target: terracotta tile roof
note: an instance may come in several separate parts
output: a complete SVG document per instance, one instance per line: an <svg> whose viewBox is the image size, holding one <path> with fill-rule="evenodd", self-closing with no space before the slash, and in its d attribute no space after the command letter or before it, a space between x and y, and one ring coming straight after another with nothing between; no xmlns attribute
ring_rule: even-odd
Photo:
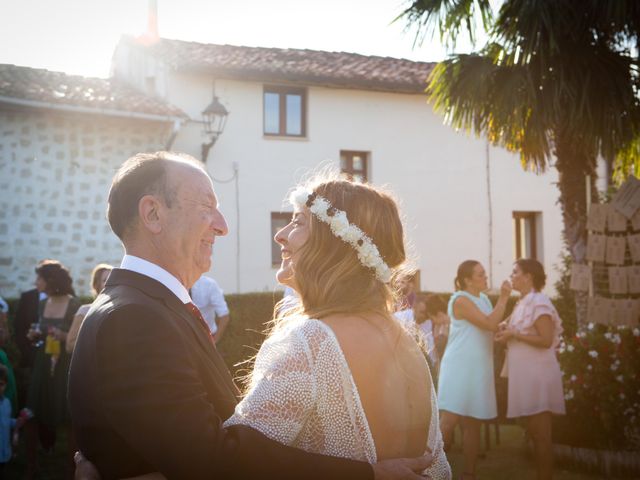
<svg viewBox="0 0 640 480"><path fill-rule="evenodd" d="M43 103L63 106L82 107L91 110L114 113L120 112L124 115L128 113L173 117L186 117L185 113L161 99L143 94L129 86L111 79L91 78L66 74L64 73L0 63L0 97L6 97L20 101Z"/></svg>
<svg viewBox="0 0 640 480"><path fill-rule="evenodd" d="M162 39L150 46L145 46L126 36L123 41L146 50L175 69L211 73L221 77L263 81L282 81L315 85L321 85L360 89L412 93L422 93L426 86L426 80L435 64L386 57L368 56L352 53L289 49L249 47L224 45L206 44L176 40Z"/></svg>

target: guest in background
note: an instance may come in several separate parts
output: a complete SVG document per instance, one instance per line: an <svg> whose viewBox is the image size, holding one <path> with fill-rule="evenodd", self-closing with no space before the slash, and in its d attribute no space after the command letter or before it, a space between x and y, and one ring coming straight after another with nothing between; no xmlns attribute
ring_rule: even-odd
<svg viewBox="0 0 640 480"><path fill-rule="evenodd" d="M498 325L503 318L511 289L509 282L505 281L502 285L498 302L494 308L489 299L483 292L488 289L487 278L483 265L474 260L468 260L459 265L454 283L456 291L450 298L448 312L451 322L450 333L447 345L441 364L438 388L438 401L441 412L441 427L445 446L449 446L452 440L453 429L457 423L461 421L463 431L464 479L474 479L480 444L480 431L481 421L497 417L493 356L493 335L498 329Z"/></svg>
<svg viewBox="0 0 640 480"><path fill-rule="evenodd" d="M12 406L10 401L6 394L6 390L8 386L9 378L9 370L4 365L0 365L0 480L5 478L4 471L4 467L10 460L12 456L11 439L11 430L19 426L18 421L13 418L12 410Z"/></svg>
<svg viewBox="0 0 640 480"><path fill-rule="evenodd" d="M447 314L447 305L443 299L438 295L434 294L428 294L425 298L425 302L426 314L433 324L433 334L435 347L437 354L438 361L442 360L448 339L451 320Z"/></svg>
<svg viewBox="0 0 640 480"><path fill-rule="evenodd" d="M26 337L32 325L38 323L38 311L40 301L46 299L47 296L44 290L44 282L36 274L35 284L35 288L21 293L13 323L13 335L14 341L20 352L20 362L16 367L19 409L24 406L26 399L33 365L35 357L36 349L32 341ZM38 266L47 260L42 260L36 267L36 272Z"/></svg>
<svg viewBox="0 0 640 480"><path fill-rule="evenodd" d="M202 275L190 289L190 294L194 304L198 307L210 330L216 343L220 341L228 325L230 318L229 310L225 300L223 292L215 280L209 277Z"/></svg>
<svg viewBox="0 0 640 480"><path fill-rule="evenodd" d="M414 301L413 308L395 312L394 317L402 324L404 328L414 336L423 350L427 355L427 360L435 383L436 380L436 372L438 368L438 361L433 336L433 328L431 320L427 317L425 300L427 295L423 293L417 293Z"/></svg>
<svg viewBox="0 0 640 480"><path fill-rule="evenodd" d="M81 325L92 304L85 304L80 307L76 313L70 328L67 334L66 343L66 347L67 353L71 354L73 351ZM114 267L106 263L102 263L95 266L91 275L91 287L94 300L103 289L106 283L108 277L111 271Z"/></svg>
<svg viewBox="0 0 640 480"><path fill-rule="evenodd" d="M10 361L4 349L4 346L0 346L0 365L6 368L5 390L3 392L3 396L8 399L11 405L11 411L12 415L16 415L18 411L17 391L15 375Z"/></svg>
<svg viewBox="0 0 640 480"><path fill-rule="evenodd" d="M416 298L415 287L415 274L401 276L397 281L397 288L400 293L399 300L396 306L396 312L412 309Z"/></svg>
<svg viewBox="0 0 640 480"><path fill-rule="evenodd" d="M560 341L560 337L563 330L560 317L548 296L541 292L546 282L546 275L542 266L538 261L531 259L521 259L515 262L511 278L512 288L521 293L521 297L509 320L496 335L496 341L507 342L506 369L508 380L508 418L525 417L527 422L527 428L534 442L538 476L539 480L552 479L552 414L565 414L565 408L561 370L557 359L555 350Z"/></svg>
<svg viewBox="0 0 640 480"><path fill-rule="evenodd" d="M72 285L72 279L66 267L56 260L46 260L35 269L38 276L36 283L43 285L43 289L48 295L47 299L40 302L39 321L28 333L28 338L36 344L37 350L26 405L35 416L29 423L26 430L27 448L27 478L33 478L37 465L37 449L38 437L45 450L51 449L55 443L57 427L68 427L67 437L69 442L69 471L73 473L73 454L75 450L72 432L70 428L66 394L70 356L64 346L67 334L80 303L76 298Z"/></svg>

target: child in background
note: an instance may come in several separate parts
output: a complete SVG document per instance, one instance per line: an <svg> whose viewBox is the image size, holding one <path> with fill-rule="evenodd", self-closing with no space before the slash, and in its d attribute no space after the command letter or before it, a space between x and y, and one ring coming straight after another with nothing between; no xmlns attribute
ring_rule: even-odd
<svg viewBox="0 0 640 480"><path fill-rule="evenodd" d="M11 429L20 427L23 421L12 419L12 406L10 400L4 395L6 390L9 378L9 373L7 367L0 365L0 480L4 477L3 472L5 464L9 462L12 456L11 437Z"/></svg>

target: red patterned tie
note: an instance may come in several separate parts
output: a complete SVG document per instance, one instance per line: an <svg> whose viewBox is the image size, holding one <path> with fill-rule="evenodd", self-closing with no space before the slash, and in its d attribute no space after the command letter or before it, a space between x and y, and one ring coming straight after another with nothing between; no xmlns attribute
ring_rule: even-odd
<svg viewBox="0 0 640 480"><path fill-rule="evenodd" d="M194 303L189 302L185 304L185 305L194 317L198 319L201 325L205 330L212 344L215 346L215 342L212 334L205 320L200 311Z"/></svg>

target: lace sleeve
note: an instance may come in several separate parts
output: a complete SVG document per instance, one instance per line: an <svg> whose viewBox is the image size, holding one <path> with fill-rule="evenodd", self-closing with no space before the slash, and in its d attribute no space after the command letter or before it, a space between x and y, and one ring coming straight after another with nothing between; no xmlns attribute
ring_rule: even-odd
<svg viewBox="0 0 640 480"><path fill-rule="evenodd" d="M302 334L295 329L278 332L264 342L256 358L255 366L251 378L248 394L236 407L234 414L225 422L225 426L240 424L249 426L258 430L270 438L283 444L290 445L294 442L311 410L316 401L316 389L312 358L306 340Z"/></svg>
<svg viewBox="0 0 640 480"><path fill-rule="evenodd" d="M452 477L452 472L445 453L441 432L439 425L439 413L435 391L432 384L431 393L431 409L432 413L428 437L428 447L431 451L433 457L433 461L429 467L423 471L423 475L430 479L437 480L450 480Z"/></svg>

